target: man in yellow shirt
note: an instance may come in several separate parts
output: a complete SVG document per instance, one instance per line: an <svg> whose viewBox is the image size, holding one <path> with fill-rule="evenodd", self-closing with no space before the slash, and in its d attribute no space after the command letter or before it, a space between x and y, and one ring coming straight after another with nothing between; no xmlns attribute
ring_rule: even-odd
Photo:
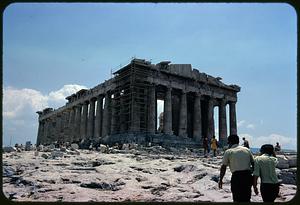
<svg viewBox="0 0 300 205"><path fill-rule="evenodd" d="M217 145L217 141L214 135L211 140L211 149L213 152L213 157L216 157L217 148L218 146Z"/></svg>
<svg viewBox="0 0 300 205"><path fill-rule="evenodd" d="M254 168L253 176L254 174L254 183L253 181L254 192L258 195L257 182L258 177L262 178L261 179L260 191L264 202L274 202L274 201L278 195L279 191L279 185L277 175L275 171L276 165L278 161L276 157L273 145L269 144L266 144L261 147L260 152L261 152L261 156L257 156L255 159Z"/></svg>
<svg viewBox="0 0 300 205"><path fill-rule="evenodd" d="M219 188L222 189L223 182L223 178L226 172L226 167L229 165L230 170L232 174L231 181L231 189L234 202L250 202L252 182L253 182L251 171L251 167L253 167L254 161L253 155L248 148L239 145L239 137L236 135L230 135L228 138L229 149L226 150L223 157L220 173Z"/></svg>

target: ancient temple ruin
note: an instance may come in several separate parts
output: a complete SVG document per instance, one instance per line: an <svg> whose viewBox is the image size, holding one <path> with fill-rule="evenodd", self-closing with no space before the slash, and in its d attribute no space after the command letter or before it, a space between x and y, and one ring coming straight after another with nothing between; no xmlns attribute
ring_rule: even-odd
<svg viewBox="0 0 300 205"><path fill-rule="evenodd" d="M140 59L133 59L129 64L115 72L113 77L91 89L83 89L67 97L67 102L64 106L57 109L49 108L37 112L39 116L39 125L37 139L37 144L49 144L55 141L68 142L78 142L84 139L99 141L107 144L133 142L138 143L150 143L164 145L188 145L201 146L203 136L210 138L215 134L214 107L218 107L218 121L219 129L217 137L222 145L226 144L227 126L229 122L229 134L237 134L236 113L237 94L241 88L236 85L227 85L222 82L220 77L216 78L200 72L189 64L173 64L169 61L164 61L157 64L152 64L148 61ZM161 125L163 129L157 130L157 100L164 100L164 106ZM229 106L229 121L227 123L226 110Z"/></svg>

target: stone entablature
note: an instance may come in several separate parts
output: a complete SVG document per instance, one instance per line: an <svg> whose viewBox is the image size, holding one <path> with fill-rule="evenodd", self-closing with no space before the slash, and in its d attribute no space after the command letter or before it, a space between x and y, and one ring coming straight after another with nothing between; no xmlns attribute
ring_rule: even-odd
<svg viewBox="0 0 300 205"><path fill-rule="evenodd" d="M153 134L157 133L156 126L156 120L157 116L156 111L156 100L160 99L164 100L164 112L163 133L170 135L176 135L184 137L189 137L199 143L204 135L210 138L214 135L214 130L213 107L219 106L219 126L220 134L219 139L224 144L227 136L226 105L229 104L230 118L230 134L236 133L236 116L235 105L240 87L236 85L227 85L221 82L221 78L215 78L192 68L191 64L170 64L170 61L164 61L155 65L147 61L140 59L133 59L130 63L114 73L114 77L98 85L91 89L83 89L67 97L68 102L64 106L57 109L47 108L42 111L38 111L39 117L39 127L38 131L37 144L45 144L54 141L77 141L83 139L101 138L110 135L126 133L146 133Z"/></svg>

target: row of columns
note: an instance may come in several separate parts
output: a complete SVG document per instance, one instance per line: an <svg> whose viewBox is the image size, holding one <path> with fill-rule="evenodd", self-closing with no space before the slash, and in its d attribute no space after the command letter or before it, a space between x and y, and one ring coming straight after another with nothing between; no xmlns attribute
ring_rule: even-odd
<svg viewBox="0 0 300 205"><path fill-rule="evenodd" d="M227 133L226 104L229 103L230 121L230 134L237 134L236 115L236 109L235 104L237 103L232 101L226 102L224 99L219 102L219 139L222 145L226 143ZM203 138L202 131L202 125L201 94L196 92L194 103L194 107L193 132L193 138L199 142ZM172 134L172 88L168 87L166 89L164 101L163 128L163 133L168 134ZM183 137L187 137L187 95L186 91L182 91L180 98L179 125L178 135ZM151 86L149 94L150 102L149 106L148 129L150 133L155 133L155 114L156 112L155 107L156 101L155 86ZM207 116L207 136L209 139L216 134L214 134L215 127L214 126L214 99L210 98L208 101Z"/></svg>
<svg viewBox="0 0 300 205"><path fill-rule="evenodd" d="M49 118L39 121L38 134L38 138L37 143L50 143L54 141L78 141L82 139L93 138L97 138L108 135L110 132L109 112L111 99L109 94L105 94L105 105L104 102L104 96L100 94L97 98L93 98L81 104L76 105L71 108L64 111L63 112ZM102 108L104 103L104 109ZM97 102L97 108L96 105L96 100Z"/></svg>
<svg viewBox="0 0 300 205"><path fill-rule="evenodd" d="M38 135L38 143L45 143L55 140L70 141L77 141L81 139L92 138L97 138L109 135L115 133L116 122L115 115L114 101L108 92L105 96L100 95L81 104L76 105L57 115L39 122ZM236 125L236 113L235 102L226 102L225 100L221 100L219 104L219 140L223 145L227 136L226 108L226 104L229 103L230 121L230 134L236 134L237 130ZM147 132L154 135L156 131L156 86L152 84L149 88L148 97L147 124ZM200 93L196 93L193 108L193 137L196 141L200 142L203 137L202 128L202 124L201 95ZM164 101L163 133L173 135L172 126L172 88L167 86ZM188 111L187 104L187 95L186 91L182 91L180 98L179 125L178 136L187 137L187 115ZM207 137L210 138L214 135L214 99L210 98L208 101L207 114ZM129 130L138 130L137 126L138 126L137 120L133 120ZM132 119L136 119L138 118L134 103L132 106ZM126 131L121 122L119 129L120 132ZM123 123L122 119L119 120Z"/></svg>

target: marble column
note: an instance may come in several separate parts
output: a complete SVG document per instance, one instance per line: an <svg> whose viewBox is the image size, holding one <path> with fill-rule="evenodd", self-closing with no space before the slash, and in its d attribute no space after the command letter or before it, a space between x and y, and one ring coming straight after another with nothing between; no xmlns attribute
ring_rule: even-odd
<svg viewBox="0 0 300 205"><path fill-rule="evenodd" d="M133 132L138 132L140 129L140 107L137 102L137 99L133 97L132 98L132 103L131 107L132 105L131 116L131 120L130 131Z"/></svg>
<svg viewBox="0 0 300 205"><path fill-rule="evenodd" d="M43 124L42 121L39 120L38 131L37 139L36 144L37 145L41 144L42 140L43 130L42 126L43 128Z"/></svg>
<svg viewBox="0 0 300 205"><path fill-rule="evenodd" d="M74 141L74 137L75 121L75 108L71 108L70 113L70 115L68 123L68 131L69 129L67 141L71 143Z"/></svg>
<svg viewBox="0 0 300 205"><path fill-rule="evenodd" d="M52 116L50 119L49 117L49 128L48 141L50 144L54 142L52 141L56 141L55 135L56 133L55 134L55 129L53 121L54 121L53 117Z"/></svg>
<svg viewBox="0 0 300 205"><path fill-rule="evenodd" d="M209 99L208 104L208 111L207 109L208 114L208 118L207 133L207 138L210 140L214 134L214 108L213 99Z"/></svg>
<svg viewBox="0 0 300 205"><path fill-rule="evenodd" d="M187 96L185 91L183 91L181 95L180 105L180 109L179 126L179 136L184 137L188 136L187 135Z"/></svg>
<svg viewBox="0 0 300 205"><path fill-rule="evenodd" d="M95 119L95 100L97 99L93 98L89 101L90 105L89 113L88 117L87 134L87 136L89 139L94 138L94 129L95 121L94 123Z"/></svg>
<svg viewBox="0 0 300 205"><path fill-rule="evenodd" d="M44 134L43 138L44 140L44 144L47 143L48 136L49 132L49 120L47 119L43 120L45 121L44 128L44 133L42 134Z"/></svg>
<svg viewBox="0 0 300 205"><path fill-rule="evenodd" d="M103 107L103 96L101 95L100 94L97 98L97 102L96 113L95 122L94 137L97 138L101 137L102 123Z"/></svg>
<svg viewBox="0 0 300 205"><path fill-rule="evenodd" d="M127 110L126 109L124 97L124 91L120 96L120 131L121 133L124 132L128 131L128 128L126 118L127 115L126 114Z"/></svg>
<svg viewBox="0 0 300 205"><path fill-rule="evenodd" d="M80 128L81 114L82 106L83 105L79 104L75 106L75 129L73 129L74 133L73 132L74 138L74 140L77 141L80 139Z"/></svg>
<svg viewBox="0 0 300 205"><path fill-rule="evenodd" d="M151 85L149 88L149 94L148 113L148 130L149 134L155 134L156 128L155 129L156 111L156 96L155 85Z"/></svg>
<svg viewBox="0 0 300 205"><path fill-rule="evenodd" d="M172 129L172 97L171 93L172 89L173 88L169 87L167 89L165 98L164 103L164 108L163 125L163 132L166 134L173 134Z"/></svg>
<svg viewBox="0 0 300 205"><path fill-rule="evenodd" d="M110 134L115 134L117 130L116 117L117 113L116 112L116 107L115 109L116 103L117 103L115 97L116 99L116 93L115 93L113 98L111 98L111 119Z"/></svg>
<svg viewBox="0 0 300 205"><path fill-rule="evenodd" d="M237 134L237 130L236 115L236 102L232 102L232 100L229 104L230 118L230 135L235 135Z"/></svg>
<svg viewBox="0 0 300 205"><path fill-rule="evenodd" d="M61 140L61 136L62 120L62 115L60 114L59 113L56 117L55 122L56 120L55 129L55 141L57 141Z"/></svg>
<svg viewBox="0 0 300 205"><path fill-rule="evenodd" d="M66 111L63 111L63 116L62 120L63 118L62 124L63 128L62 129L62 134L63 142L66 142L68 137L68 128L69 114L70 114L68 110L64 110Z"/></svg>
<svg viewBox="0 0 300 205"><path fill-rule="evenodd" d="M86 139L87 137L87 119L88 115L87 117L88 113L88 103L87 101L83 103L82 114L81 118L80 131L80 135L81 139Z"/></svg>
<svg viewBox="0 0 300 205"><path fill-rule="evenodd" d="M223 100L220 102L219 109L219 141L221 146L223 146L227 145L227 133L226 112L226 102L227 101Z"/></svg>
<svg viewBox="0 0 300 205"><path fill-rule="evenodd" d="M102 126L102 137L104 137L108 135L109 135L110 127L110 121L111 123L110 114L110 108L111 104L110 106L111 101L110 94L108 93L106 93L105 97L105 101L103 113Z"/></svg>
<svg viewBox="0 0 300 205"><path fill-rule="evenodd" d="M193 137L196 142L201 142L202 136L202 124L201 107L201 95L198 93L196 93L194 104L194 113L193 130Z"/></svg>

